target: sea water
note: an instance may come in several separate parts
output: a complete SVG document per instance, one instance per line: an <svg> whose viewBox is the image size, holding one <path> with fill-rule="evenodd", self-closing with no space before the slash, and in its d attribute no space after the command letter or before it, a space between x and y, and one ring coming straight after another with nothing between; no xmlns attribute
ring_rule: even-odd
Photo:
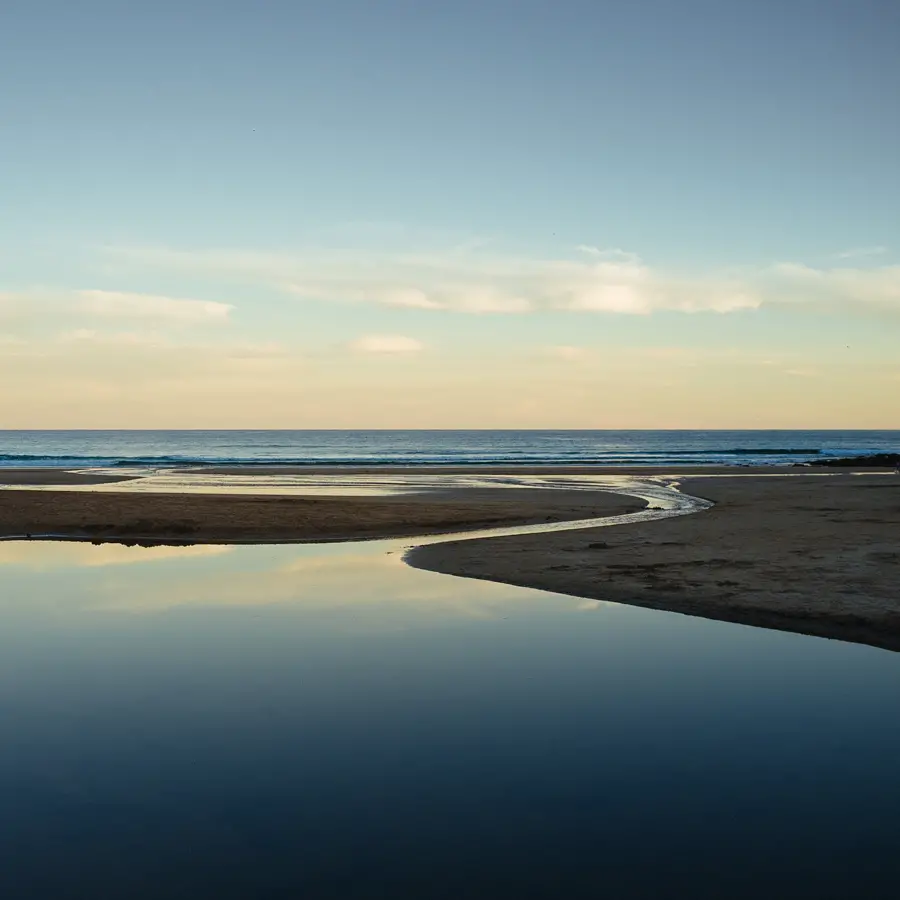
<svg viewBox="0 0 900 900"><path fill-rule="evenodd" d="M782 464L877 452L900 452L900 431L512 431L508 430L454 431L367 430L352 431L290 430L266 431L69 431L0 431L0 466L173 466L191 464L354 464L375 465L584 464L631 465L723 464L736 465Z"/></svg>

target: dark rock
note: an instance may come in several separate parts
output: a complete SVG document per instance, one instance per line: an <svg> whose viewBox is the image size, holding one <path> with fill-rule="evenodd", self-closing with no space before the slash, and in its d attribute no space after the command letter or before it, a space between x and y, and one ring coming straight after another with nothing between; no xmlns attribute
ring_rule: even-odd
<svg viewBox="0 0 900 900"><path fill-rule="evenodd" d="M845 468L870 467L892 468L900 464L900 454L892 453L877 453L858 457L820 458L812 463L797 463L793 466L808 467L812 465L819 467L841 467Z"/></svg>

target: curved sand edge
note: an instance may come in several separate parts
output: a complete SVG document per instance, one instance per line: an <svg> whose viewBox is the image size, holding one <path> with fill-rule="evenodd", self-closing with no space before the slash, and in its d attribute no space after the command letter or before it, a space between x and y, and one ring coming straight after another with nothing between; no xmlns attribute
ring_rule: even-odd
<svg viewBox="0 0 900 900"><path fill-rule="evenodd" d="M458 532L493 527L540 524L630 513L646 508L643 500L612 493L522 488L514 491L496 489L459 490L381 497L164 493L98 491L0 490L0 539L63 539L145 543L207 543L352 541Z"/></svg>
<svg viewBox="0 0 900 900"><path fill-rule="evenodd" d="M876 475L838 475L827 478L799 475L793 478L735 477L684 479L684 491L714 501L717 505L703 514L599 529L430 544L411 550L406 558L410 565L450 575L478 578L555 592L867 644L900 651L900 479Z"/></svg>
<svg viewBox="0 0 900 900"><path fill-rule="evenodd" d="M104 472L34 467L36 468L0 468L0 486L61 486L82 485L86 486L132 481L138 476Z"/></svg>
<svg viewBox="0 0 900 900"><path fill-rule="evenodd" d="M900 549L896 544L900 517L900 479L882 474L808 474L780 469L764 473L786 477L766 478L744 469L726 471L731 477L701 477L721 473L694 469L681 472L687 491L718 503L704 515L596 529L444 542L414 549L407 557L411 565L439 572L767 627L900 649ZM312 542L425 536L491 527L539 524L629 513L644 507L640 500L601 492L463 490L382 498L157 494L104 492L0 491L0 537L47 536L62 539L154 543ZM25 473L19 483L83 484L123 481L132 477L51 470L17 470Z"/></svg>

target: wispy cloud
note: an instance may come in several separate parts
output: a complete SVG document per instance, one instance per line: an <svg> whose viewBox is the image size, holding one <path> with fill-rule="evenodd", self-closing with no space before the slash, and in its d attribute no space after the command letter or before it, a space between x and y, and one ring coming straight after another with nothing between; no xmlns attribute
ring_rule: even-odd
<svg viewBox="0 0 900 900"><path fill-rule="evenodd" d="M387 306L481 314L494 313L524 313L541 310L582 311L646 315L657 310L726 312L757 307L761 301L747 285L729 277L681 277L654 270L635 255L621 250L582 249L589 259L535 259L489 255L479 252L450 252L443 254L377 254L350 250L312 251L286 255L222 250L192 251L135 247L106 249L120 260L135 265L196 272L261 284L310 300L372 303Z"/></svg>
<svg viewBox="0 0 900 900"><path fill-rule="evenodd" d="M517 314L552 311L646 316L656 312L727 313L790 305L811 309L840 308L849 312L870 308L900 312L900 266L818 268L795 262L704 273L683 273L652 266L631 251L582 246L571 259L526 258L452 249L443 254L377 253L349 250L314 251L276 254L218 250L183 251L164 248L108 248L125 266L201 272L218 279L236 280L314 301L362 303L424 311L447 311L475 314Z"/></svg>
<svg viewBox="0 0 900 900"><path fill-rule="evenodd" d="M76 293L80 299L80 311L93 315L127 318L156 319L185 323L216 322L226 321L233 307L224 303L146 294L100 290L81 290Z"/></svg>
<svg viewBox="0 0 900 900"><path fill-rule="evenodd" d="M767 276L769 283L768 290L774 302L790 303L834 310L852 311L861 308L874 308L886 311L900 312L900 266L886 266L869 268L843 267L820 269L797 263L785 263L774 266Z"/></svg>
<svg viewBox="0 0 900 900"><path fill-rule="evenodd" d="M618 248L604 248L582 244L575 247L579 252L594 258L609 261L618 262L639 263L641 260L637 254Z"/></svg>
<svg viewBox="0 0 900 900"><path fill-rule="evenodd" d="M873 245L871 246L863 246L848 249L836 254L836 258L841 259L848 259L884 255L888 250L887 246L880 245Z"/></svg>
<svg viewBox="0 0 900 900"><path fill-rule="evenodd" d="M76 328L61 332L56 337L56 342L60 344L98 344L120 346L145 347L161 346L164 342L157 334L145 332L105 332L90 328Z"/></svg>
<svg viewBox="0 0 900 900"><path fill-rule="evenodd" d="M353 351L361 353L376 354L404 355L418 353L424 349L424 344L418 340L408 336L383 334L371 334L362 336L351 342L348 347Z"/></svg>
<svg viewBox="0 0 900 900"><path fill-rule="evenodd" d="M351 302L370 302L389 307L426 310L445 310L475 314L528 312L533 306L528 300L485 285L466 283L427 285L425 279L412 280L407 284L399 283L395 285L379 283L380 274L372 271L370 279L363 275L357 280L348 276L339 276L333 283L327 279L278 285L281 290L305 299Z"/></svg>

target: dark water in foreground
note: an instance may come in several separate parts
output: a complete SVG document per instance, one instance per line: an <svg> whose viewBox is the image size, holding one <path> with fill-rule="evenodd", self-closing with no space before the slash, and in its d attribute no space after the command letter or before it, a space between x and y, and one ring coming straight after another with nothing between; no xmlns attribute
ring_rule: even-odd
<svg viewBox="0 0 900 900"><path fill-rule="evenodd" d="M191 464L401 464L405 465L552 464L662 465L683 464L786 464L837 456L900 451L900 431L610 431L510 431L342 431L0 431L0 466L169 466Z"/></svg>
<svg viewBox="0 0 900 900"><path fill-rule="evenodd" d="M268 547L132 548L70 544L0 543L0 723L0 896L7 898L569 898L877 898L894 896L900 864L896 851L897 800L900 794L900 657L884 651L409 570L387 544Z"/></svg>

